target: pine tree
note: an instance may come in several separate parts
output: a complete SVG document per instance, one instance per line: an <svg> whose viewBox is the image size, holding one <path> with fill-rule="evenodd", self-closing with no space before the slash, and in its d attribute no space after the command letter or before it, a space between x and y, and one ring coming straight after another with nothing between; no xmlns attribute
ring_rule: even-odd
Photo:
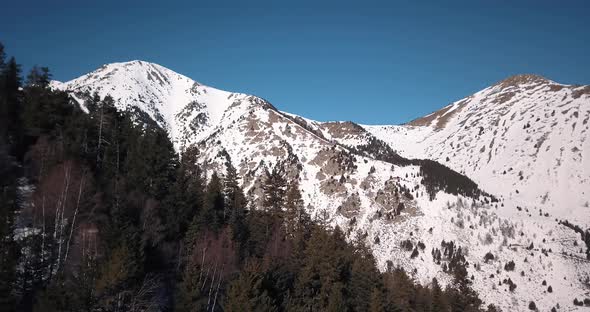
<svg viewBox="0 0 590 312"><path fill-rule="evenodd" d="M311 233L311 226L312 222L311 218L304 208L304 204L298 186L298 182L295 180L290 183L287 189L285 208L286 208L285 214L286 216L285 221L287 234L293 241L293 247L294 257L293 262L299 264L303 258L306 245Z"/></svg>
<svg viewBox="0 0 590 312"><path fill-rule="evenodd" d="M225 207L224 214L224 218L229 218L228 222L232 232L232 238L237 242L239 251L238 251L240 258L244 258L247 250L247 244L248 230L245 218L246 216L246 212L247 200L237 181L238 177L236 170L228 159L226 163L226 175L224 179Z"/></svg>
<svg viewBox="0 0 590 312"><path fill-rule="evenodd" d="M339 286L335 283L340 282L340 278L349 274L346 271L347 264L343 256L342 242L339 241L339 234L332 235L319 226L314 226L306 248L302 262L302 267L299 273L295 291L297 299L296 304L302 308L316 310L324 310L328 305L328 298L332 295L336 295L332 288Z"/></svg>
<svg viewBox="0 0 590 312"><path fill-rule="evenodd" d="M213 173L206 190L204 206L200 218L200 223L203 228L207 228L217 231L224 225L223 215L225 208L225 201L222 184L220 179L216 173Z"/></svg>
<svg viewBox="0 0 590 312"><path fill-rule="evenodd" d="M384 296L382 291L378 288L374 287L371 294L371 298L369 304L369 312L385 312L386 306L383 296Z"/></svg>
<svg viewBox="0 0 590 312"><path fill-rule="evenodd" d="M2 76L3 71L4 73L5 61L6 55L4 50L4 46L0 41L0 76Z"/></svg>
<svg viewBox="0 0 590 312"><path fill-rule="evenodd" d="M388 305L394 306L403 311L411 310L411 304L410 304L412 293L416 291L412 281L404 270L400 268L395 268L384 273L383 278L384 286L387 292Z"/></svg>
<svg viewBox="0 0 590 312"><path fill-rule="evenodd" d="M123 230L123 235L118 244L110 253L109 257L102 266L96 279L95 290L100 305L107 309L111 309L115 307L121 307L128 306L132 291L137 285L138 277L142 276L143 272L142 263L143 265L142 251L139 245L140 240L135 230L131 227Z"/></svg>
<svg viewBox="0 0 590 312"><path fill-rule="evenodd" d="M31 70L27 77L26 85L30 87L35 86L42 88L48 87L51 80L51 75L47 67L40 67L40 68L35 65Z"/></svg>
<svg viewBox="0 0 590 312"><path fill-rule="evenodd" d="M433 278L431 286L432 290L432 310L435 311L448 311L448 306L446 302L445 301L444 295L440 286L437 279Z"/></svg>
<svg viewBox="0 0 590 312"><path fill-rule="evenodd" d="M287 234L293 237L297 231L302 230L302 226L303 227L307 226L308 220L306 220L306 213L304 209L304 205L298 185L297 179L295 180L287 186L286 196L285 203L285 222L286 226Z"/></svg>
<svg viewBox="0 0 590 312"><path fill-rule="evenodd" d="M11 164L12 160L7 154L6 148L2 147L2 142L0 142L0 238L0 311L14 311L16 308L16 300L14 296L14 292L16 284L16 267L18 259L18 247L13 238L14 224L14 213L16 209L17 198L16 187L16 182L12 172L14 169Z"/></svg>
<svg viewBox="0 0 590 312"><path fill-rule="evenodd" d="M0 99L0 137L12 148L11 153L14 153L20 143L19 141L22 140L23 130L21 116L22 118L22 105L20 100L21 96L20 92L21 82L20 72L21 73L20 65L16 63L15 57L11 57L8 62L4 67L1 81L3 84L1 88Z"/></svg>
<svg viewBox="0 0 590 312"><path fill-rule="evenodd" d="M0 140L0 311L15 311L16 307L16 299L15 295L16 283L16 267L19 260L19 250L18 245L13 236L15 211L18 209L17 178L17 171L16 160L10 154L10 148L6 143L4 133L1 133ZM3 47L0 43L0 70L3 68ZM0 94L0 106L5 98L3 94ZM2 76L0 71L0 82L3 80ZM0 124L4 124L4 120L0 119ZM3 92L2 86L0 86L0 92Z"/></svg>
<svg viewBox="0 0 590 312"><path fill-rule="evenodd" d="M171 240L176 240L184 235L192 222L195 221L195 217L201 212L204 200L204 183L201 170L197 163L198 150L194 146L184 151L177 171L175 180L169 195L165 201L165 209L162 209L162 219L164 219L168 238Z"/></svg>
<svg viewBox="0 0 590 312"><path fill-rule="evenodd" d="M247 311L264 311L262 312L278 311L272 299L263 287L264 279L257 266L251 264L246 267L233 282L229 283L229 288L227 296L227 300L224 306L224 311L230 312Z"/></svg>
<svg viewBox="0 0 590 312"><path fill-rule="evenodd" d="M3 104L0 108L4 108L3 101L4 101L5 93L5 86L6 64L6 56L3 45L0 41L0 104ZM4 111L0 111L0 118L5 118L6 116ZM4 137L4 132L0 132L0 138Z"/></svg>
<svg viewBox="0 0 590 312"><path fill-rule="evenodd" d="M343 293L343 285L339 282L331 285L329 293L328 302L325 311L331 312L335 312L346 311L347 307L345 299Z"/></svg>
<svg viewBox="0 0 590 312"><path fill-rule="evenodd" d="M266 171L266 176L263 188L264 194L263 203L263 207L268 211L273 213L276 217L282 218L285 198L286 186L286 182L281 164L279 163L273 167L271 172Z"/></svg>
<svg viewBox="0 0 590 312"><path fill-rule="evenodd" d="M175 310L177 312L188 312L205 310L206 306L206 297L202 295L203 284L201 280L202 278L202 274L201 269L194 264L190 263L185 269L183 273L182 279L177 288Z"/></svg>
<svg viewBox="0 0 590 312"><path fill-rule="evenodd" d="M71 304L68 299L69 295L66 288L61 281L51 285L39 294L36 296L38 297L37 301L33 307L33 312L56 312L67 311L73 308Z"/></svg>
<svg viewBox="0 0 590 312"><path fill-rule="evenodd" d="M117 140L117 126L116 122L119 116L114 104L114 100L110 96L106 96L102 101L99 101L95 113L96 115L92 117L96 123L97 130L96 147L96 167L102 169L104 160L106 157L105 144L117 147L115 140ZM117 172L116 167L120 163L112 162L113 164L111 171L113 172ZM110 178L115 178L115 174L109 174ZM114 137L110 137L106 134L114 135ZM98 97L96 93L94 99ZM115 161L118 158L114 157ZM138 158L133 160L139 160Z"/></svg>
<svg viewBox="0 0 590 312"><path fill-rule="evenodd" d="M365 311L369 309L369 304L371 300L372 293L371 291L374 286L375 281L379 279L379 273L376 269L375 261L369 249L363 245L356 246L356 251L346 251L345 256L349 258L350 266L350 281L348 281L346 286L348 295L349 293L348 299L353 310L358 311Z"/></svg>

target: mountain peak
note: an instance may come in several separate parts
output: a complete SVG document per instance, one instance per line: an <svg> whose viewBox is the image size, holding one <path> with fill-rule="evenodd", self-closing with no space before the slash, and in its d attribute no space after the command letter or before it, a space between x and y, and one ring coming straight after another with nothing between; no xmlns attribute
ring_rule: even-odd
<svg viewBox="0 0 590 312"><path fill-rule="evenodd" d="M162 78L169 77L174 77L183 80L193 80L170 69L155 63L139 60L130 60L132 61L120 62L116 62L105 64L90 73L79 78L106 79L114 77L112 76L131 77L138 79L145 78L149 80L155 79L161 84L170 83L170 81Z"/></svg>
<svg viewBox="0 0 590 312"><path fill-rule="evenodd" d="M134 67L132 66L146 67L153 66L164 67L158 64L151 62L140 60L131 60L129 61L108 63L101 66L100 69L104 68L113 67Z"/></svg>
<svg viewBox="0 0 590 312"><path fill-rule="evenodd" d="M510 87L514 87L526 84L538 84L547 83L551 82L551 81L542 76L535 74L518 74L509 77L501 81L496 84L504 88Z"/></svg>
<svg viewBox="0 0 590 312"><path fill-rule="evenodd" d="M239 118L252 105L271 105L257 97L244 94L225 91L203 85L188 77L160 65L140 60L131 61L111 63L103 65L99 68L85 75L64 83L53 82L52 86L58 89L69 91L82 109L85 109L84 102L90 94L96 93L102 98L108 95L112 97L118 109L137 112L139 118L148 117L168 132L177 150L188 144L198 141L207 136L226 119L231 123L232 118Z"/></svg>

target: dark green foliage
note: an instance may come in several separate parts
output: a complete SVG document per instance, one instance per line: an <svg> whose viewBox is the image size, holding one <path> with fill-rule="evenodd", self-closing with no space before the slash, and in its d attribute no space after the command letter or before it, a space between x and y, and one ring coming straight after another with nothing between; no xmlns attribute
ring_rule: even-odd
<svg viewBox="0 0 590 312"><path fill-rule="evenodd" d="M419 252L417 248L414 248L414 249L411 255L411 258L416 258L419 254Z"/></svg>
<svg viewBox="0 0 590 312"><path fill-rule="evenodd" d="M16 311L16 266L19 260L19 253L18 246L13 237L14 225L14 214L18 207L17 179L19 175L17 160L14 156L19 156L20 138L22 133L19 123L20 107L18 89L20 83L19 68L13 58L6 65L4 47L0 42L0 311Z"/></svg>
<svg viewBox="0 0 590 312"><path fill-rule="evenodd" d="M23 141L24 131L22 121L23 115L22 95L19 89L21 87L20 66L16 62L15 58L12 56L6 64L4 60L3 47L0 53L0 104L0 139L10 148L9 153L16 156L21 160L23 152Z"/></svg>
<svg viewBox="0 0 590 312"><path fill-rule="evenodd" d="M512 293L516 288L517 287L516 285L509 277L508 279L504 279L503 282L505 284L509 285L509 289Z"/></svg>
<svg viewBox="0 0 590 312"><path fill-rule="evenodd" d="M494 255L490 252L489 252L484 256L484 260L487 264L488 261L493 260L495 259Z"/></svg>
<svg viewBox="0 0 590 312"><path fill-rule="evenodd" d="M456 172L441 164L431 160L414 160L412 164L420 165L420 174L423 178L422 181L430 198L433 199L437 192L442 190L447 193L458 195L458 194L474 198L477 198L481 195L487 195L486 193L479 189L478 185L466 176Z"/></svg>
<svg viewBox="0 0 590 312"><path fill-rule="evenodd" d="M475 198L481 195L489 196L479 188L477 184L467 177L435 161L430 160L410 159L406 159L398 154L387 144L381 140L371 136L368 143L364 145L352 146L347 146L348 149L354 153L362 156L369 155L375 159L402 166L412 165L416 165L420 166L420 174L423 178L422 183L425 187L430 198L433 199L437 192L441 190L455 195L459 194ZM496 200L495 198L490 196L492 202Z"/></svg>
<svg viewBox="0 0 590 312"><path fill-rule="evenodd" d="M510 260L512 261L507 262L504 267L505 270L508 271L514 271L515 267L515 265L514 261Z"/></svg>
<svg viewBox="0 0 590 312"><path fill-rule="evenodd" d="M413 243L409 240L405 240L400 243L401 247L407 251L412 251L413 249Z"/></svg>
<svg viewBox="0 0 590 312"><path fill-rule="evenodd" d="M197 158L198 151L194 148L188 148L182 155L180 165L177 169L174 185L173 183L169 194L165 200L165 209L161 210L161 216L165 221L167 225L165 230L169 239L174 239L179 237L187 231L190 223L201 210L204 202L204 194L205 184L202 173L197 163Z"/></svg>
<svg viewBox="0 0 590 312"><path fill-rule="evenodd" d="M280 165L282 164L278 164L273 167L272 171L267 171L266 174L265 183L263 187L264 194L263 203L263 207L267 210L282 218L284 205L286 190L286 182L283 170L285 169Z"/></svg>
<svg viewBox="0 0 590 312"><path fill-rule="evenodd" d="M534 310L538 309L536 307L536 305L534 301L530 301L528 306L529 310Z"/></svg>
<svg viewBox="0 0 590 312"><path fill-rule="evenodd" d="M442 290L436 278L434 278L431 285L432 289L432 311L445 311L449 309L448 302L446 298L445 298Z"/></svg>
<svg viewBox="0 0 590 312"><path fill-rule="evenodd" d="M222 182L218 175L215 172L211 177L206 189L204 205L200 217L202 226L217 231L226 223L226 217L229 217L226 211L225 204L226 204L224 196Z"/></svg>
<svg viewBox="0 0 590 312"><path fill-rule="evenodd" d="M236 279L229 284L228 298L224 305L225 311L264 311L277 311L275 304L270 296L264 286L264 277L259 268L252 266L247 266L239 275Z"/></svg>
<svg viewBox="0 0 590 312"><path fill-rule="evenodd" d="M225 198L224 213L224 218L229 224L231 228L233 238L238 242L244 242L246 239L248 234L245 222L246 210L248 203L243 191L239 185L238 180L238 175L236 170L231 163L228 155L228 160L226 163L226 174L224 178L224 192ZM240 243L240 254L243 255L245 248L244 244Z"/></svg>
<svg viewBox="0 0 590 312"><path fill-rule="evenodd" d="M199 302L202 301L201 293L200 292L201 284L199 280L199 275L200 271L192 267L188 267L185 271L182 277L182 280L177 287L176 291L175 306L175 311L180 312L187 311L191 311L191 308L203 305Z"/></svg>
<svg viewBox="0 0 590 312"><path fill-rule="evenodd" d="M51 75L47 67L41 67L33 66L33 67L27 77L26 85L30 87L35 86L42 88L47 88L51 80Z"/></svg>
<svg viewBox="0 0 590 312"><path fill-rule="evenodd" d="M17 184L16 178L18 173L14 158L9 155L7 146L0 140L0 310L5 311L14 311L16 304L14 294L16 278L16 266L19 256L17 245L11 234L14 230L14 214L17 208L17 192L16 188Z"/></svg>

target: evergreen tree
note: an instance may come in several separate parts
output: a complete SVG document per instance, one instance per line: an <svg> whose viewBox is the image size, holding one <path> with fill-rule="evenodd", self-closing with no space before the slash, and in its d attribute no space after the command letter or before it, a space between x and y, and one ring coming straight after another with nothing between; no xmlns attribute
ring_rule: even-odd
<svg viewBox="0 0 590 312"><path fill-rule="evenodd" d="M375 261L370 251L367 247L361 245L356 247L356 251L350 251L346 253L346 257L349 257L350 267L350 279L347 283L347 291L349 303L354 311L365 311L369 309L369 303L371 302L372 290L376 281L379 280L379 273L376 269Z"/></svg>
<svg viewBox="0 0 590 312"><path fill-rule="evenodd" d="M254 265L248 265L239 275L234 281L229 284L229 288L227 300L224 306L224 310L229 312L248 311L260 311L264 312L269 311L277 311L277 310L272 299L264 288L264 280L263 275L258 272L259 268Z"/></svg>
<svg viewBox="0 0 590 312"><path fill-rule="evenodd" d="M246 218L247 239L245 248L246 250L245 254L251 257L262 258L266 251L266 247L271 238L273 231L272 231L277 223L275 217L269 213L250 208Z"/></svg>
<svg viewBox="0 0 590 312"><path fill-rule="evenodd" d="M294 263L299 264L303 258L307 241L311 234L311 229L312 221L310 216L305 210L304 205L298 185L297 179L288 185L286 197L285 226L288 237L293 240Z"/></svg>
<svg viewBox="0 0 590 312"><path fill-rule="evenodd" d="M444 295L440 286L437 279L433 278L431 286L432 290L432 310L435 311L448 311L448 305L446 301L445 300Z"/></svg>
<svg viewBox="0 0 590 312"><path fill-rule="evenodd" d="M38 299L33 308L33 312L53 312L70 311L74 311L69 296L68 290L61 282L53 284L48 287L38 295Z"/></svg>
<svg viewBox="0 0 590 312"><path fill-rule="evenodd" d="M471 281L469 280L465 263L460 263L455 265L450 265L454 276L455 288L447 290L450 294L450 303L452 311L477 311L480 307L482 303L477 294L470 286ZM458 248L456 254L455 259L461 257L461 248Z"/></svg>
<svg viewBox="0 0 590 312"><path fill-rule="evenodd" d="M8 155L8 148L0 139L0 311L14 311L16 308L16 300L14 292L16 288L16 266L19 259L18 247L12 234L14 231L14 215L17 208L16 171L15 162L13 158Z"/></svg>
<svg viewBox="0 0 590 312"><path fill-rule="evenodd" d="M402 311L406 311L411 310L411 297L413 292L415 292L413 281L408 277L407 273L400 268L394 268L384 273L383 278L384 286L388 294L388 305L394 306Z"/></svg>
<svg viewBox="0 0 590 312"><path fill-rule="evenodd" d="M264 195L263 200L263 207L268 211L272 212L276 217L282 218L285 198L286 186L286 181L284 177L283 169L280 163L273 167L271 172L266 171L265 183L263 187L263 191Z"/></svg>
<svg viewBox="0 0 590 312"><path fill-rule="evenodd" d="M168 237L171 241L183 236L196 216L201 212L204 200L204 183L201 170L197 163L198 150L193 147L184 151L177 171L175 180L168 197L165 202L165 209L161 210L163 214L162 219L166 220L165 224Z"/></svg>
<svg viewBox="0 0 590 312"><path fill-rule="evenodd" d="M2 106L0 106L0 108L4 109L4 105L3 103L5 95L6 90L5 89L6 64L6 56L3 45L0 41L0 99ZM0 117L3 118L8 117L4 114L6 113L2 109L0 112ZM4 132L0 132L0 137L4 138Z"/></svg>
<svg viewBox="0 0 590 312"><path fill-rule="evenodd" d="M331 289L339 286L335 283L339 281L341 276L345 276L344 270L346 265L342 256L342 249L336 238L317 226L313 230L306 249L300 273L299 273L296 287L297 305L302 308L314 310L325 310L329 304L328 299L331 295L335 295L336 290Z"/></svg>
<svg viewBox="0 0 590 312"><path fill-rule="evenodd" d="M347 307L343 293L343 285L338 282L330 287L330 291L328 299L327 308L326 306L325 311L334 312L346 311Z"/></svg>
<svg viewBox="0 0 590 312"><path fill-rule="evenodd" d="M368 311L371 312L384 312L386 311L386 307L385 302L383 297L383 293L379 288L375 287L374 287L371 294L371 298L369 303L369 307Z"/></svg>
<svg viewBox="0 0 590 312"><path fill-rule="evenodd" d="M22 116L22 105L20 100L21 96L20 94L21 80L20 74L21 72L20 65L16 63L15 57L11 57L5 66L0 80L2 83L0 95L0 136L8 146L12 147L10 153L16 153L22 138L23 132L21 116Z"/></svg>
<svg viewBox="0 0 590 312"><path fill-rule="evenodd" d="M29 141L33 141L38 137L45 135L50 137L51 139L60 140L63 147L69 148L68 144L76 134L68 131L77 131L81 130L73 126L82 119L77 117L77 108L70 103L67 93L49 89L46 85L31 83L25 86L23 92L23 103L21 121L26 129L25 133Z"/></svg>
<svg viewBox="0 0 590 312"><path fill-rule="evenodd" d="M140 240L136 232L133 228L128 228L123 230L122 238L117 246L113 248L105 262L101 266L96 280L95 289L99 305L107 309L111 309L115 307L124 307L129 305L131 298L133 289L138 286L139 277L143 274L143 266L142 251L139 245Z"/></svg>
<svg viewBox="0 0 590 312"><path fill-rule="evenodd" d="M298 231L307 226L309 222L308 218L304 209L304 203L302 199L297 180L295 180L287 186L285 202L285 222L286 226L287 234L293 236Z"/></svg>
<svg viewBox="0 0 590 312"><path fill-rule="evenodd" d="M13 156L15 152L15 146L19 127L18 123L19 119L18 87L20 86L19 68L12 57L7 65L5 58L4 46L0 42L0 311L16 311L16 267L19 260L19 250L18 245L13 236L15 212L18 207L17 179L18 175L17 166L17 160Z"/></svg>
<svg viewBox="0 0 590 312"><path fill-rule="evenodd" d="M200 223L203 228L208 228L217 231L223 226L224 222L223 216L225 209L225 198L224 198L222 182L216 173L213 173L206 190L204 206L200 218Z"/></svg>
<svg viewBox="0 0 590 312"><path fill-rule="evenodd" d="M5 65L5 61L6 55L4 49L4 45L0 42L0 76L2 76L2 74L4 71Z"/></svg>
<svg viewBox="0 0 590 312"><path fill-rule="evenodd" d="M27 76L27 80L26 85L29 86L35 86L39 87L44 88L48 87L51 80L51 75L48 68L46 67L40 67L40 68L35 65Z"/></svg>
<svg viewBox="0 0 590 312"><path fill-rule="evenodd" d="M238 183L238 176L236 170L228 159L226 163L226 175L224 179L225 207L224 218L227 218L227 214L229 214L229 218L228 222L232 232L232 237L238 244L240 258L244 257L247 250L247 245L246 241L248 236L248 231L246 221L245 219L247 202L246 198L241 188Z"/></svg>
<svg viewBox="0 0 590 312"><path fill-rule="evenodd" d="M202 273L200 268L193 264L189 264L184 271L181 282L180 281L176 294L175 312L184 312L201 311L206 309L206 303L207 297L203 296L201 290L204 289L204 284L202 281Z"/></svg>
<svg viewBox="0 0 590 312"><path fill-rule="evenodd" d="M247 203L246 198L238 182L238 176L236 170L233 166L230 161L226 161L226 174L224 180L225 205L224 214L224 220L229 219L236 237L243 237L241 236L243 229L243 220Z"/></svg>

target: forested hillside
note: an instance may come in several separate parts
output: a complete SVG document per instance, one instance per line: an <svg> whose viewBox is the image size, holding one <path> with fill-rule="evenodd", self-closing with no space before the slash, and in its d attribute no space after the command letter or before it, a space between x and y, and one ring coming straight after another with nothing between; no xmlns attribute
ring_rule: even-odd
<svg viewBox="0 0 590 312"><path fill-rule="evenodd" d="M372 254L362 242L347 243L341 229L329 227L322 218L314 220L305 212L297 179L288 176L279 164L267 172L261 203L248 202L239 185L236 170L228 161L223 175L205 171L197 165L198 148L187 148L181 156L176 153L167 133L149 118L140 119L132 112L116 110L113 98L88 95L85 113L67 93L49 88L50 74L48 68L34 67L23 80L17 60L5 57L4 48L0 47L0 311L478 311L485 309L471 287L464 260L448 269L455 282L442 290L435 278L429 285L419 285L410 278L402 268L391 265L384 273L377 270Z"/></svg>

